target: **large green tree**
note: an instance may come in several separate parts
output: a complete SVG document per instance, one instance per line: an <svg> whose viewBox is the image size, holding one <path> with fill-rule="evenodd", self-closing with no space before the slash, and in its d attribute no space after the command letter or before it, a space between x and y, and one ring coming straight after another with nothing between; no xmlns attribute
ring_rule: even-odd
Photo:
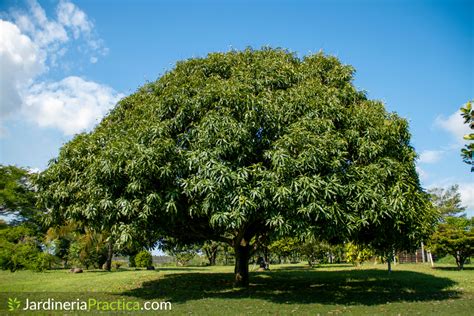
<svg viewBox="0 0 474 316"><path fill-rule="evenodd" d="M393 113L388 113L381 102L370 100L352 84L354 68L341 64L338 59L320 54L300 58L284 50L267 48L210 54L205 58L194 58L177 64L174 69L121 101L92 133L78 135L61 149L59 156L42 174L38 182L41 193L41 204L47 208L52 218L63 217L75 219L94 227L108 229L122 244L138 235L156 232L189 243L211 240L227 242L235 249L235 285L248 285L248 261L252 251L271 233L290 235L316 234L322 239L333 242L348 239L386 249L411 247L428 233L432 221L431 210L421 189L415 167L416 154L410 143L407 121Z"/></svg>

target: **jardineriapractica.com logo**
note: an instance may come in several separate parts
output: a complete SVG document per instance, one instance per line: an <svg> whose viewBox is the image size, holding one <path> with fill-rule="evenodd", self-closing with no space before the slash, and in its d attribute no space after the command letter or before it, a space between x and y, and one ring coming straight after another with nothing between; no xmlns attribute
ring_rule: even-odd
<svg viewBox="0 0 474 316"><path fill-rule="evenodd" d="M55 300L54 298L50 298L42 300L31 300L27 298L23 300L20 300L16 298L8 298L7 306L9 311L90 311L160 311L171 310L171 302L149 301L142 302L125 300L126 299L108 300L100 300L93 298L83 299L79 299L68 301Z"/></svg>

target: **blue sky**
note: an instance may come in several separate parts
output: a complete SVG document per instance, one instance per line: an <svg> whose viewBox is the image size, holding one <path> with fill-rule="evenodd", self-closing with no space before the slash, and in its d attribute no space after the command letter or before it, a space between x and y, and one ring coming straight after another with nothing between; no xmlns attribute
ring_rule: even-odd
<svg viewBox="0 0 474 316"><path fill-rule="evenodd" d="M322 50L357 68L354 84L371 98L382 100L389 111L395 111L410 121L413 145L419 154L418 169L424 187L459 185L464 204L468 206L469 214L474 216L474 182L468 166L461 161L459 151L463 144L461 136L468 131L457 112L460 106L473 98L474 84L474 26L473 18L474 6L472 1L199 1L66 1L47 0L43 1L1 1L0 6L0 85L0 162L43 170L50 159L56 156L61 145L71 139L74 133L91 129L120 98L135 91L142 84L156 79L181 59L205 55L209 52L267 46L287 48L301 56Z"/></svg>

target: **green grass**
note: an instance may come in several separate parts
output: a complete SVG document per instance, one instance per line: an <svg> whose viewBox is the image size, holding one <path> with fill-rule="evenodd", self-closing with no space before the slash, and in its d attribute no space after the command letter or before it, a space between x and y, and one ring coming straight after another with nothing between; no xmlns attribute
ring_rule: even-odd
<svg viewBox="0 0 474 316"><path fill-rule="evenodd" d="M325 265L312 269L304 265L272 265L270 272L251 272L251 283L248 289L232 288L232 267L218 267L160 268L154 271L144 271L125 270L113 272L90 271L80 274L71 274L64 270L48 271L41 273L22 271L12 273L0 270L0 297L1 311L5 311L7 297L27 297L41 299L51 296L58 300L72 300L78 297L84 298L93 297L106 300L123 299L133 301L170 301L172 305L172 312L159 312L165 314L226 315L289 315L345 314L354 315L425 315L429 314L442 315L472 315L474 311L474 265L468 265L465 271L456 271L453 265L445 265L432 269L427 265L404 264L395 266L393 273L389 275L383 265L367 265L357 268L347 265Z"/></svg>

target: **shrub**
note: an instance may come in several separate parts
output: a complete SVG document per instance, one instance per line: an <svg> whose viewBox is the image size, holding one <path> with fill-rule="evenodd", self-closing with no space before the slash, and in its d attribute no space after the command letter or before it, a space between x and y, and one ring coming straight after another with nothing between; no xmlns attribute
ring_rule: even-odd
<svg viewBox="0 0 474 316"><path fill-rule="evenodd" d="M20 269L30 269L36 271L42 271L48 268L53 260L51 255L42 252L32 230L23 226L19 226L15 227L9 227L1 230L0 235L0 268L4 270L9 270L13 272Z"/></svg>
<svg viewBox="0 0 474 316"><path fill-rule="evenodd" d="M41 272L50 268L52 264L56 261L56 258L52 255L48 253L42 252L41 252L37 254L37 255L34 259L30 260L27 265L27 269L32 270L37 272Z"/></svg>
<svg viewBox="0 0 474 316"><path fill-rule="evenodd" d="M138 267L147 267L152 265L152 256L148 251L144 250L140 252L135 256L135 265Z"/></svg>
<svg viewBox="0 0 474 316"><path fill-rule="evenodd" d="M307 258L308 264L312 267L317 263L328 263L328 257L332 250L330 245L326 242L321 241L312 239L314 240L309 240L302 244L300 248L301 253Z"/></svg>
<svg viewBox="0 0 474 316"><path fill-rule="evenodd" d="M119 269L124 263L125 262L119 261L113 261L112 263L112 267L116 269Z"/></svg>
<svg viewBox="0 0 474 316"><path fill-rule="evenodd" d="M347 262L351 263L358 266L364 262L369 260L373 257L375 256L375 252L371 249L369 247L365 247L360 245L357 245L352 243L348 243L347 245L346 243L346 258Z"/></svg>

